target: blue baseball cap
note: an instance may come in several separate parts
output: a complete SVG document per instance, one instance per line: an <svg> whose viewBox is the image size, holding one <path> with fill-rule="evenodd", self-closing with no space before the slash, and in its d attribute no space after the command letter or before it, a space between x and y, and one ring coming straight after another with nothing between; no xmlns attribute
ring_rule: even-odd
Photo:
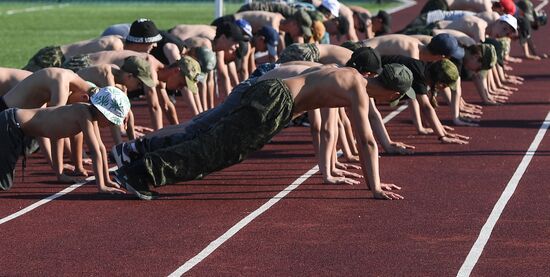
<svg viewBox="0 0 550 277"><path fill-rule="evenodd" d="M464 48L460 47L456 38L446 33L442 33L433 37L430 42L427 46L430 52L437 55L443 55L447 57L453 57L457 59L462 59L464 56Z"/></svg>
<svg viewBox="0 0 550 277"><path fill-rule="evenodd" d="M257 34L262 36L265 37L265 42L267 45L269 54L273 56L277 55L277 49L279 38L279 33L273 28L269 26L264 26L259 30Z"/></svg>
<svg viewBox="0 0 550 277"><path fill-rule="evenodd" d="M250 24L247 20L243 19L239 19L235 21L235 24L240 27L244 34L250 38L253 36L252 32L252 28Z"/></svg>

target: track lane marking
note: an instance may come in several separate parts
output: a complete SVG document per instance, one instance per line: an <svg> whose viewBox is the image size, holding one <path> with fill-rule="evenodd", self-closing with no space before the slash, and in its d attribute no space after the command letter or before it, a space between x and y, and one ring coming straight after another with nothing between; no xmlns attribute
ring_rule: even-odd
<svg viewBox="0 0 550 277"><path fill-rule="evenodd" d="M0 225L1 225L19 217L45 204L71 192L74 190L87 183L95 180L95 176L91 176L82 181L74 184L54 194L40 200L18 211L0 219ZM109 169L110 173L118 168L116 166Z"/></svg>
<svg viewBox="0 0 550 277"><path fill-rule="evenodd" d="M288 186L257 209L241 220L219 237L206 246L203 250L189 260L169 275L169 277L181 276L190 270L199 263L206 258L224 243L237 233L256 218L265 212L291 192L298 187L310 177L318 172L318 165L316 165L301 176L296 179L292 184ZM384 124L388 122L408 107L407 105L403 105L389 114L383 119Z"/></svg>
<svg viewBox="0 0 550 277"><path fill-rule="evenodd" d="M70 5L68 4L60 4L58 5L52 5L40 6L32 7L21 9L17 9L7 10L4 12L0 12L0 14L10 15L21 13L33 12L38 11L50 10L51 9L60 8Z"/></svg>
<svg viewBox="0 0 550 277"><path fill-rule="evenodd" d="M550 112L549 112L536 135L534 139L517 168L494 207L486 222L482 228L478 237L457 274L458 277L470 276L470 275L485 247L496 224L506 205L512 196L535 153L546 132L550 126Z"/></svg>

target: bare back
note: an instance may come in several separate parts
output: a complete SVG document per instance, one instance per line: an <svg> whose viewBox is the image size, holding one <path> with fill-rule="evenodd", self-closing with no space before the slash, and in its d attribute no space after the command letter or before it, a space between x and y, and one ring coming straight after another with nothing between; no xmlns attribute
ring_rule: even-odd
<svg viewBox="0 0 550 277"><path fill-rule="evenodd" d="M13 68L4 68L0 67L0 96L5 94L23 80L27 77L33 73L26 70L17 69Z"/></svg>
<svg viewBox="0 0 550 277"><path fill-rule="evenodd" d="M375 49L382 55L401 55L419 59L420 55L420 48L425 46L419 40L413 37L407 35L397 34L391 34L368 39L363 41L363 46L368 46Z"/></svg>
<svg viewBox="0 0 550 277"><path fill-rule="evenodd" d="M52 139L56 139L73 136L81 132L82 129L80 121L82 120L91 119L90 104L84 103L75 103L77 104L63 106L38 109L19 109L17 112L17 121L21 123L21 128L26 135L51 138Z"/></svg>
<svg viewBox="0 0 550 277"><path fill-rule="evenodd" d="M361 91L366 91L366 82L358 72L352 68L338 68L328 67L316 71L283 80L291 90L294 100L294 114L319 108L344 107L350 106L353 102L364 101L368 104L368 94L361 95ZM363 86L362 90L357 90L358 86Z"/></svg>
<svg viewBox="0 0 550 277"><path fill-rule="evenodd" d="M71 91L85 92L89 86L85 81L73 72L69 70L58 68L47 68L38 71L29 76L4 95L4 99L8 107L13 107L30 109L44 107L47 103L47 106L54 106L66 104Z"/></svg>
<svg viewBox="0 0 550 277"><path fill-rule="evenodd" d="M312 65L301 64L297 64L289 65L283 64L278 67L270 71L258 78L258 81L261 81L269 79L273 79L277 78L282 79L294 77L300 74L304 71L312 67L312 66ZM317 66L321 64L314 63L313 62L314 66Z"/></svg>
<svg viewBox="0 0 550 277"><path fill-rule="evenodd" d="M102 64L81 69L76 73L83 79L91 82L100 87L111 86L115 86L115 81L114 76L112 70L114 68L118 69L118 66L111 64Z"/></svg>
<svg viewBox="0 0 550 277"><path fill-rule="evenodd" d="M213 41L216 33L216 27L208 25L191 25L181 24L177 25L170 30L170 33L176 36L182 40L185 40L189 38L196 37L203 37Z"/></svg>
<svg viewBox="0 0 550 277"><path fill-rule="evenodd" d="M252 32L254 33L260 30L264 26L268 26L272 27L276 30L279 31L280 21L284 18L281 14L264 11L244 11L246 12L241 12L234 14L235 19L243 19L247 20L250 24L252 28Z"/></svg>
<svg viewBox="0 0 550 277"><path fill-rule="evenodd" d="M336 64L342 66L344 66L351 57L353 53L352 51L346 48L337 45L325 44L319 44L317 46L319 50L319 59L320 63L325 64Z"/></svg>
<svg viewBox="0 0 550 277"><path fill-rule="evenodd" d="M90 40L82 41L71 44L61 46L61 49L66 59L69 59L74 56L81 54L85 54L97 52L107 50L120 50L124 49L123 37L116 35L111 35L109 36L105 36L98 38Z"/></svg>

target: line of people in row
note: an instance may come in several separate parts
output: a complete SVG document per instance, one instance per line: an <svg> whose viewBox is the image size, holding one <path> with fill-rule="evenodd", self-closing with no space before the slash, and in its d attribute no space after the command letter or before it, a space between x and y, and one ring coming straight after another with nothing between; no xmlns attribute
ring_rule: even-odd
<svg viewBox="0 0 550 277"><path fill-rule="evenodd" d="M2 68L0 74L1 141L11 141L0 148L5 159L1 163L0 188L11 188L16 161L22 152L33 152L33 136L61 182L72 182L87 174L82 157L82 143L86 140L100 192L122 193L119 183L142 199L154 199L158 194L150 188L199 178L241 161L251 152L259 149L295 117L307 112L314 144L324 182L356 184L362 176L348 171L355 166L337 161L336 148L342 148L346 161L359 162L367 183L377 199L402 199L401 195L391 191L399 186L379 182L377 140L387 153L411 154L414 146L391 140L376 105L388 101L394 106L401 100L409 99L413 122L419 134L434 134L443 143L467 144L469 138L442 124L436 112L438 94L443 95L451 107L453 123L457 125L477 126L482 114L482 107L463 100L461 81L472 79L485 105L504 103L524 80L511 74L511 63L519 61L510 56L510 41L519 38L522 45L534 45L521 20L537 28L545 24L544 14L531 8L518 15L506 0L490 4L491 10L450 10L446 1L428 1L419 17L398 33L391 34L391 16L381 10L375 17L360 7L347 7L335 0L325 0L319 3L254 2L243 6L238 13L216 19L209 25L178 25L166 31L159 31L151 20L139 19L131 24L119 24L108 27L101 37L68 45L45 47L30 59L24 70ZM131 96L142 93L147 101L153 132L143 136L148 129L133 124L133 117L126 94ZM111 153L118 166L113 183L107 171L107 155L97 126L110 125L115 144ZM169 94L179 91L195 116L189 121L181 124ZM63 161L63 150L71 153L72 170L67 171ZM525 58L540 58L527 46ZM62 131L61 118L71 126ZM163 127L162 115L168 119L170 126ZM222 100L215 100L215 90L221 95ZM129 141L123 142L122 133L128 135Z"/></svg>

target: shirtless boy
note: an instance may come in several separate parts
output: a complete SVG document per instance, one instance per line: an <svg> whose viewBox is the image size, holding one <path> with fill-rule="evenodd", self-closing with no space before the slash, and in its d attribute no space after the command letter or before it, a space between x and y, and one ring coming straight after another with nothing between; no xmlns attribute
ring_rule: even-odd
<svg viewBox="0 0 550 277"><path fill-rule="evenodd" d="M45 68L34 73L19 83L5 95L0 98L0 111L10 108L16 108L31 109L45 107L52 107L70 104L72 100L80 101L90 88L92 86L70 70L58 68ZM51 151L50 148L50 142L46 139L38 139L41 148L48 161L57 175L58 180L68 182L74 181L68 176L63 173L63 140L55 140L51 142ZM72 150L72 155L76 173L85 175L85 171L82 164L82 152L81 143L74 143Z"/></svg>
<svg viewBox="0 0 550 277"><path fill-rule="evenodd" d="M376 98L380 101L393 101L403 97L410 89L412 78L411 72L402 65L385 65L384 71L378 78L366 80L353 68L329 68L287 79L265 80L254 85L244 93L240 106L229 115L225 117L207 132L198 136L192 140L170 145L156 151L148 153L141 159L132 162L118 169L115 173L119 182L123 183L127 189L144 199L152 199L156 196L149 190L148 185L160 186L181 181L191 180L240 162L250 153L259 149L284 127L293 117L308 110L326 107L350 107L352 116L353 126L357 136L363 173L376 198L385 199L403 199L401 195L391 192L386 192L381 189L378 166L378 150L369 124L368 113L370 97ZM369 83L369 95L366 90Z"/></svg>
<svg viewBox="0 0 550 277"><path fill-rule="evenodd" d="M5 94L14 87L20 82L27 77L33 73L26 70L17 69L13 68L4 68L0 67L0 96Z"/></svg>
<svg viewBox="0 0 550 277"><path fill-rule="evenodd" d="M1 158L0 163L0 189L7 190L13 185L13 173L22 147L23 137L28 136L48 137L54 140L75 135L82 132L90 150L99 193L124 193L117 184L111 181L109 175L106 151L100 137L99 126L103 127L114 124L118 125L122 123L130 108L129 100L123 92L114 87L106 87L101 89L92 88L88 94L84 94L85 98L89 97L89 103L79 103L63 106L34 109L25 109L11 108L0 113L0 139L3 143L0 148ZM69 102L81 101L81 99L74 99ZM78 97L74 93L71 97Z"/></svg>
<svg viewBox="0 0 550 277"><path fill-rule="evenodd" d="M131 24L130 32L126 38L117 35L105 36L94 39L58 46L50 46L40 49L29 61L23 69L31 71L36 71L43 68L52 67L61 67L65 61L69 60L73 57L78 55L108 50L123 50L123 49L149 53L152 48L156 46L156 42L161 40L161 36L154 23L148 19L138 19Z"/></svg>

